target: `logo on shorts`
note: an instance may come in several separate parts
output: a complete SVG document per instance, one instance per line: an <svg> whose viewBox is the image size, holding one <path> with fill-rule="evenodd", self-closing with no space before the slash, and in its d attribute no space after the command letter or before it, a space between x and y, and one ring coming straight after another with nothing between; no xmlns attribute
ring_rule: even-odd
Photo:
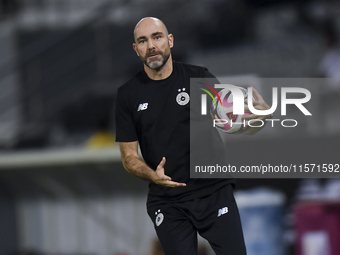
<svg viewBox="0 0 340 255"><path fill-rule="evenodd" d="M162 223L164 219L164 215L160 212L160 208L156 213L155 211L155 215L157 215L156 218L155 223L157 227Z"/></svg>
<svg viewBox="0 0 340 255"><path fill-rule="evenodd" d="M184 88L180 89L178 89L179 94L177 95L176 100L179 105L184 105L188 104L189 100L190 102L190 97L188 93L185 92L186 89Z"/></svg>
<svg viewBox="0 0 340 255"><path fill-rule="evenodd" d="M228 207L224 207L218 210L218 216L216 217L219 217L227 213L228 211Z"/></svg>

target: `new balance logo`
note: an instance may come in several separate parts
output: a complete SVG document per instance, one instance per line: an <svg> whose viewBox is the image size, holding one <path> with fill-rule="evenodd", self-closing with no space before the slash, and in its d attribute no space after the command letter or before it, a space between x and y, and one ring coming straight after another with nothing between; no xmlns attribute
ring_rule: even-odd
<svg viewBox="0 0 340 255"><path fill-rule="evenodd" d="M218 217L219 217L227 213L228 211L228 207L224 207L218 210Z"/></svg>
<svg viewBox="0 0 340 255"><path fill-rule="evenodd" d="M148 107L148 103L143 103L139 104L137 111L146 110Z"/></svg>

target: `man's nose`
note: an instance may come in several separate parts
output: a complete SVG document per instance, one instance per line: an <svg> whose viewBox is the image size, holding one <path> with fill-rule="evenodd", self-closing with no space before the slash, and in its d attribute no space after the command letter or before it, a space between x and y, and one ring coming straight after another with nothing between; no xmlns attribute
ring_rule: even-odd
<svg viewBox="0 0 340 255"><path fill-rule="evenodd" d="M154 50L155 48L154 44L153 44L152 40L149 40L148 43L148 49L150 50Z"/></svg>

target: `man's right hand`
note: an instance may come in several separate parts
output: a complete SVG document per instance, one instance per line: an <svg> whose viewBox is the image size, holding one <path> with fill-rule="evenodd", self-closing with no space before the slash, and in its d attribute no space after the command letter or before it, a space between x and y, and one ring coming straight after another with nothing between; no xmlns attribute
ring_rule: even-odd
<svg viewBox="0 0 340 255"><path fill-rule="evenodd" d="M133 174L138 177L155 183L159 185L170 187L183 187L187 185L184 183L173 182L169 176L165 175L164 167L166 160L164 156L160 163L157 167L156 171L152 169L142 160L140 158L138 154L138 141L134 141L132 142L120 142L120 147L122 158L123 166L129 173Z"/></svg>
<svg viewBox="0 0 340 255"><path fill-rule="evenodd" d="M157 184L169 187L183 187L187 185L185 183L181 183L175 182L170 179L172 178L166 175L165 174L164 166L166 162L166 161L165 157L163 157L156 170L154 175L153 176L152 181Z"/></svg>

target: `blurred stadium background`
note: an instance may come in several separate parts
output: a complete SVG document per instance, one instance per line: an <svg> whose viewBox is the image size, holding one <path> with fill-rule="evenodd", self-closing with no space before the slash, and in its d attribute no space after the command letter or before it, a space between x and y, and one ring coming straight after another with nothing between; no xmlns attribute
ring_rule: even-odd
<svg viewBox="0 0 340 255"><path fill-rule="evenodd" d="M116 89L143 67L132 49L133 38L132 31L137 21L144 16L154 16L163 20L175 37L174 60L208 67L211 72L220 77L233 76L279 78L318 77L340 78L340 56L337 39L340 33L340 3L336 0L157 0L0 0L0 16L0 233L0 254L9 255L19 254L102 255L160 255L152 225L145 211L147 183L129 175L121 166L119 150L114 141L114 109ZM340 190L338 180L310 179L260 179L256 180L242 179L237 182L238 197L245 228L246 241L249 255L340 255L339 239L340 235ZM255 149L260 138L265 140L266 156L275 158L278 165L283 163L282 157L300 157L302 144L319 148L316 154L305 156L305 164L321 155L327 163L340 163L331 161L338 158L340 135L339 110L340 83L336 83L324 93L313 93L314 102L327 102L328 116L316 105L312 105L315 115L323 118L322 130L313 127L313 123L307 122L302 125L311 127L278 137L277 131L263 132L251 138L238 137L238 148L247 146ZM272 143L286 149L287 155L276 156L277 152L270 150ZM213 254L202 240L201 254ZM304 207L303 200L313 204L312 209ZM319 203L326 198L331 198L333 203ZM325 58L331 54L331 68ZM271 97L263 92L269 103Z"/></svg>

